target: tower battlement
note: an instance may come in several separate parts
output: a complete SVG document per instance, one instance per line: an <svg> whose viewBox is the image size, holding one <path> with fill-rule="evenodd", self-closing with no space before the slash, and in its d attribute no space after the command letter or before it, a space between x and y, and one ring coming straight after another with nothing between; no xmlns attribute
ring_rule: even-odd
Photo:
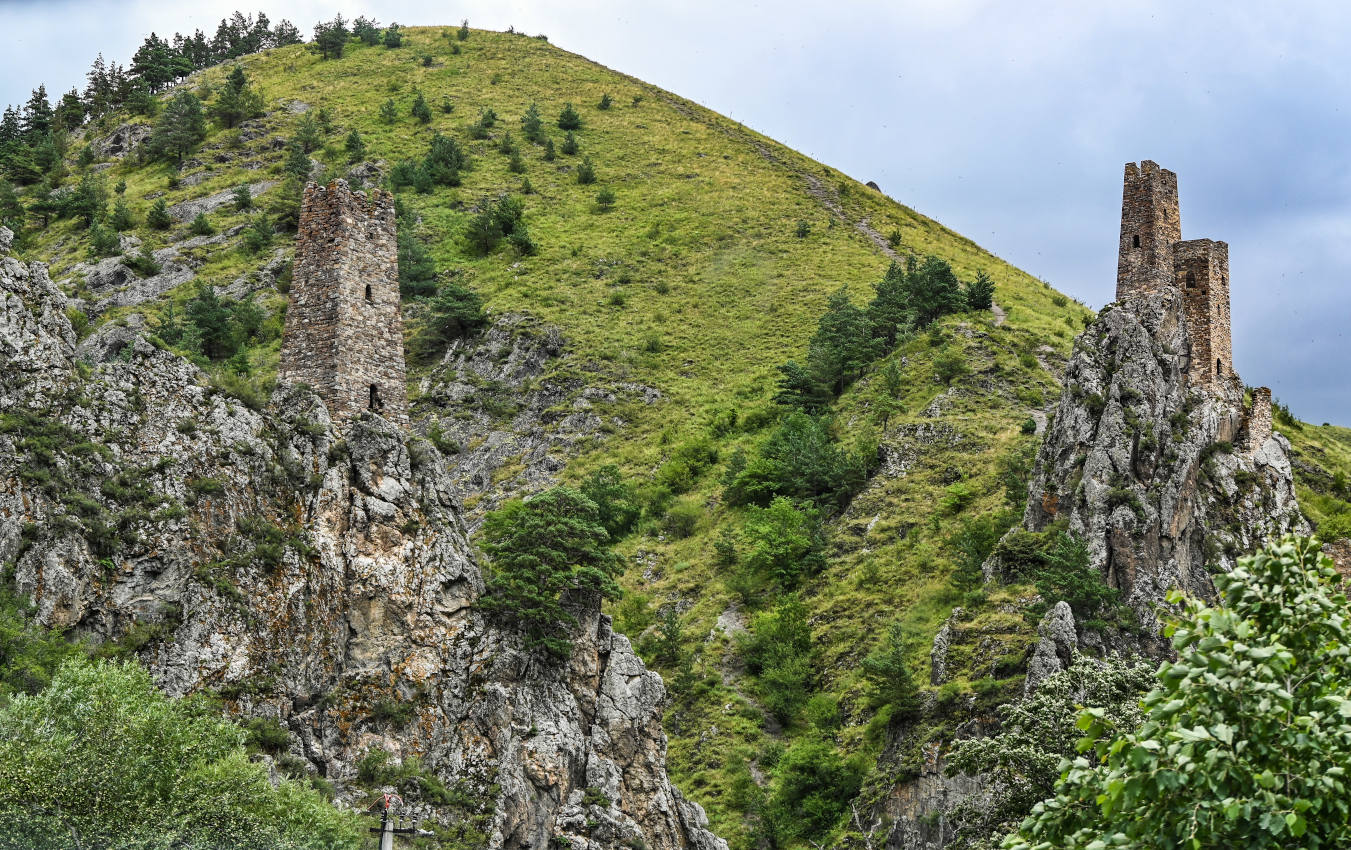
<svg viewBox="0 0 1351 850"><path fill-rule="evenodd" d="M1116 297L1119 302L1161 293L1170 287L1182 294L1191 350L1189 376L1193 383L1208 384L1235 378L1232 358L1228 251L1227 243L1206 239L1182 241L1176 174L1150 160L1125 165Z"/></svg>
<svg viewBox="0 0 1351 850"><path fill-rule="evenodd" d="M367 410L407 428L408 406L399 292L394 197L376 188L368 194L351 190L344 180L336 180L323 187L312 182L304 188L296 256L283 337L279 381L309 384L324 400L335 423L353 419Z"/></svg>

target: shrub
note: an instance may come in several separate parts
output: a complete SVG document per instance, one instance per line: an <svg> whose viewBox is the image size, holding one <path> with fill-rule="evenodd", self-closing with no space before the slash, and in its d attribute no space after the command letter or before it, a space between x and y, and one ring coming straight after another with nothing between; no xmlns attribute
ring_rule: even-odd
<svg viewBox="0 0 1351 850"><path fill-rule="evenodd" d="M257 253L270 245L273 234L273 228L264 215L258 215L251 220L243 232L243 246L251 253Z"/></svg>
<svg viewBox="0 0 1351 850"><path fill-rule="evenodd" d="M379 112L381 120L387 124L394 124L397 120L397 107L392 98L388 98L382 105Z"/></svg>
<svg viewBox="0 0 1351 850"><path fill-rule="evenodd" d="M560 149L563 154L568 155L574 155L578 153L579 147L578 143L573 133L568 132Z"/></svg>
<svg viewBox="0 0 1351 850"><path fill-rule="evenodd" d="M215 234L215 229L210 222L204 213L199 212L194 218L190 224L189 229L193 234L201 236L207 236Z"/></svg>
<svg viewBox="0 0 1351 850"><path fill-rule="evenodd" d="M143 246L135 255L127 255L123 257L122 262L142 277L151 277L160 273L162 267L155 259L152 253Z"/></svg>
<svg viewBox="0 0 1351 850"><path fill-rule="evenodd" d="M992 309L993 303L994 283L983 271L978 273L976 279L967 285L965 292L968 309L975 311Z"/></svg>
<svg viewBox="0 0 1351 850"><path fill-rule="evenodd" d="M383 37L383 43L386 48L393 49L401 47L403 43L403 36L402 31L398 24L392 22L389 27L385 30Z"/></svg>
<svg viewBox="0 0 1351 850"><path fill-rule="evenodd" d="M795 588L803 577L819 571L824 565L824 532L819 511L808 505L797 505L787 498L777 497L765 508L750 506L743 530L747 551L744 568L787 589Z"/></svg>
<svg viewBox="0 0 1351 850"><path fill-rule="evenodd" d="M693 535L705 511L697 502L683 500L677 502L670 507L662 521L661 526L663 533L674 539L684 539Z"/></svg>
<svg viewBox="0 0 1351 850"><path fill-rule="evenodd" d="M431 122L432 118L432 114L423 94L419 91L416 95L414 102L411 108L411 114L420 124L427 124Z"/></svg>
<svg viewBox="0 0 1351 850"><path fill-rule="evenodd" d="M616 201L616 196L614 190L608 187L604 187L596 194L596 207L601 212L608 212L613 208Z"/></svg>
<svg viewBox="0 0 1351 850"><path fill-rule="evenodd" d="M134 220L129 208L124 198L118 197L114 205L113 211L109 219L109 225L114 231L121 232L130 229L134 226Z"/></svg>
<svg viewBox="0 0 1351 850"><path fill-rule="evenodd" d="M934 358L933 363L935 378L946 386L950 386L953 380L968 374L970 370L962 353L955 350L945 349Z"/></svg>
<svg viewBox="0 0 1351 850"><path fill-rule="evenodd" d="M584 157L576 172L576 180L578 184L586 185L594 183L596 178L594 168L589 158Z"/></svg>
<svg viewBox="0 0 1351 850"><path fill-rule="evenodd" d="M794 233L795 236L800 239L805 238L810 235L811 229L809 223L805 220L798 220Z"/></svg>
<svg viewBox="0 0 1351 850"><path fill-rule="evenodd" d="M114 254L118 251L120 244L117 232L109 228L105 228L102 224L96 221L89 230L90 248L90 257L95 260Z"/></svg>
<svg viewBox="0 0 1351 850"><path fill-rule="evenodd" d="M441 112L444 114L451 114L454 110L455 107L453 102L447 97L443 97L440 107Z"/></svg>
<svg viewBox="0 0 1351 850"><path fill-rule="evenodd" d="M749 672L756 677L766 706L782 721L790 722L809 696L812 677L813 644L805 607L795 595L782 597L774 611L758 615L753 619L750 633L739 638Z"/></svg>
<svg viewBox="0 0 1351 850"><path fill-rule="evenodd" d="M597 108L601 110L607 110L611 108L613 102L609 94L605 92L599 102Z"/></svg>
<svg viewBox="0 0 1351 850"><path fill-rule="evenodd" d="M567 103L561 112L557 124L559 128L566 131L573 131L581 128L582 124L580 116L571 103Z"/></svg>
<svg viewBox="0 0 1351 850"><path fill-rule="evenodd" d="M236 211L247 211L253 207L253 197L249 186L246 184L238 187L232 192L232 197Z"/></svg>
<svg viewBox="0 0 1351 850"><path fill-rule="evenodd" d="M811 840L825 836L846 812L850 801L861 787L864 769L858 760L845 760L828 741L809 736L798 740L784 754L775 769L778 784L768 803L769 816L782 847L796 838Z"/></svg>
<svg viewBox="0 0 1351 850"><path fill-rule="evenodd" d="M484 607L521 629L527 649L542 649L554 657L567 657L572 645L564 633L578 622L572 611L579 606L596 606L602 598L617 598L620 592L615 581L623 562L608 548L609 536L600 522L596 505L578 491L565 487L557 487L523 501L512 501L488 515L483 525L484 549L491 561Z"/></svg>

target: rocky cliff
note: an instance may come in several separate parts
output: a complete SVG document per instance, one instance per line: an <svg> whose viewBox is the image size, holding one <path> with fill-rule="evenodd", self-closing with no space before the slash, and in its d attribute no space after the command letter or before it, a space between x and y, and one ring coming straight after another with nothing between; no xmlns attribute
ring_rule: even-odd
<svg viewBox="0 0 1351 850"><path fill-rule="evenodd" d="M1024 525L1035 532L1057 522L1087 542L1091 563L1132 607L1147 638L1145 648L1164 649L1152 640L1160 634L1159 605L1172 587L1206 599L1214 595L1210 575L1233 567L1236 557L1253 550L1266 538L1291 530L1308 531L1296 501L1286 439L1261 427L1249 429L1252 402L1235 376L1200 385L1188 380L1189 346L1181 294L1172 289L1107 307L1076 341L1064 378L1064 390L1033 469Z"/></svg>
<svg viewBox="0 0 1351 850"><path fill-rule="evenodd" d="M662 684L598 612L585 617L566 667L543 664L473 607L483 587L442 456L431 444L369 416L339 433L316 396L304 390L281 390L270 401L235 388L214 386L196 366L113 323L80 344L65 314L66 301L39 262L26 266L5 255L0 263L0 554L6 579L35 602L39 621L138 656L170 694L211 691L236 713L277 719L290 737L274 758L280 770L318 773L335 784L345 803L365 805L363 785L397 784L425 815L452 828L469 845L544 848L561 836L577 847L725 848L707 829L702 810L682 798L666 777Z"/></svg>

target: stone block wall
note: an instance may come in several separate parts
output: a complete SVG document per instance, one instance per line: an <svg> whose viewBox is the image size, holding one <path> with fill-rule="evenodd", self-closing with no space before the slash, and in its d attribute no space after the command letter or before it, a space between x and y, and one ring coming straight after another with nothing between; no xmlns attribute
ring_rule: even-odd
<svg viewBox="0 0 1351 850"><path fill-rule="evenodd" d="M1173 266L1172 245L1181 239L1180 216L1176 175L1146 159L1139 164L1127 163L1125 168L1116 299L1123 302L1134 296L1156 293L1173 283Z"/></svg>
<svg viewBox="0 0 1351 850"><path fill-rule="evenodd" d="M1206 239L1178 242L1173 247L1174 282L1183 295L1191 346L1190 378L1197 383L1216 383L1234 377L1231 342L1228 253L1227 243Z"/></svg>
<svg viewBox="0 0 1351 850"><path fill-rule="evenodd" d="M1271 390L1265 386L1253 389L1252 406L1248 414L1246 446L1254 451L1264 444L1270 437L1272 433L1272 411Z"/></svg>
<svg viewBox="0 0 1351 850"><path fill-rule="evenodd" d="M282 345L279 381L308 384L324 399L335 421L350 420L369 410L407 428L408 405L399 294L394 196L378 189L367 193L351 191L345 181L337 180L325 186L308 184L303 197L295 264Z"/></svg>

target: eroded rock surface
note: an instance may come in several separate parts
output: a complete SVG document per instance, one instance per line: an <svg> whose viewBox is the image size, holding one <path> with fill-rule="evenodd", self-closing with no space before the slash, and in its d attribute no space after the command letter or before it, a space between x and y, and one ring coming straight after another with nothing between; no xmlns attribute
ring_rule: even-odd
<svg viewBox="0 0 1351 850"><path fill-rule="evenodd" d="M583 617L567 664L544 663L474 607L484 585L460 513L446 461L432 445L370 415L339 431L313 392L283 389L269 402L237 399L213 390L197 367L129 332L113 334L79 354L62 297L42 266L2 257L0 272L0 563L10 564L16 588L35 602L38 620L98 641L117 641L140 658L170 694L213 691L236 713L277 718L290 732L289 770L317 771L338 786L341 800L356 806L369 802L355 781L360 760L382 750L395 762L415 756L457 793L455 803L419 802L419 810L442 822L473 825L488 847L544 848L565 838L574 847L726 848L708 829L701 809L683 799L666 778L662 683L597 611Z"/></svg>

